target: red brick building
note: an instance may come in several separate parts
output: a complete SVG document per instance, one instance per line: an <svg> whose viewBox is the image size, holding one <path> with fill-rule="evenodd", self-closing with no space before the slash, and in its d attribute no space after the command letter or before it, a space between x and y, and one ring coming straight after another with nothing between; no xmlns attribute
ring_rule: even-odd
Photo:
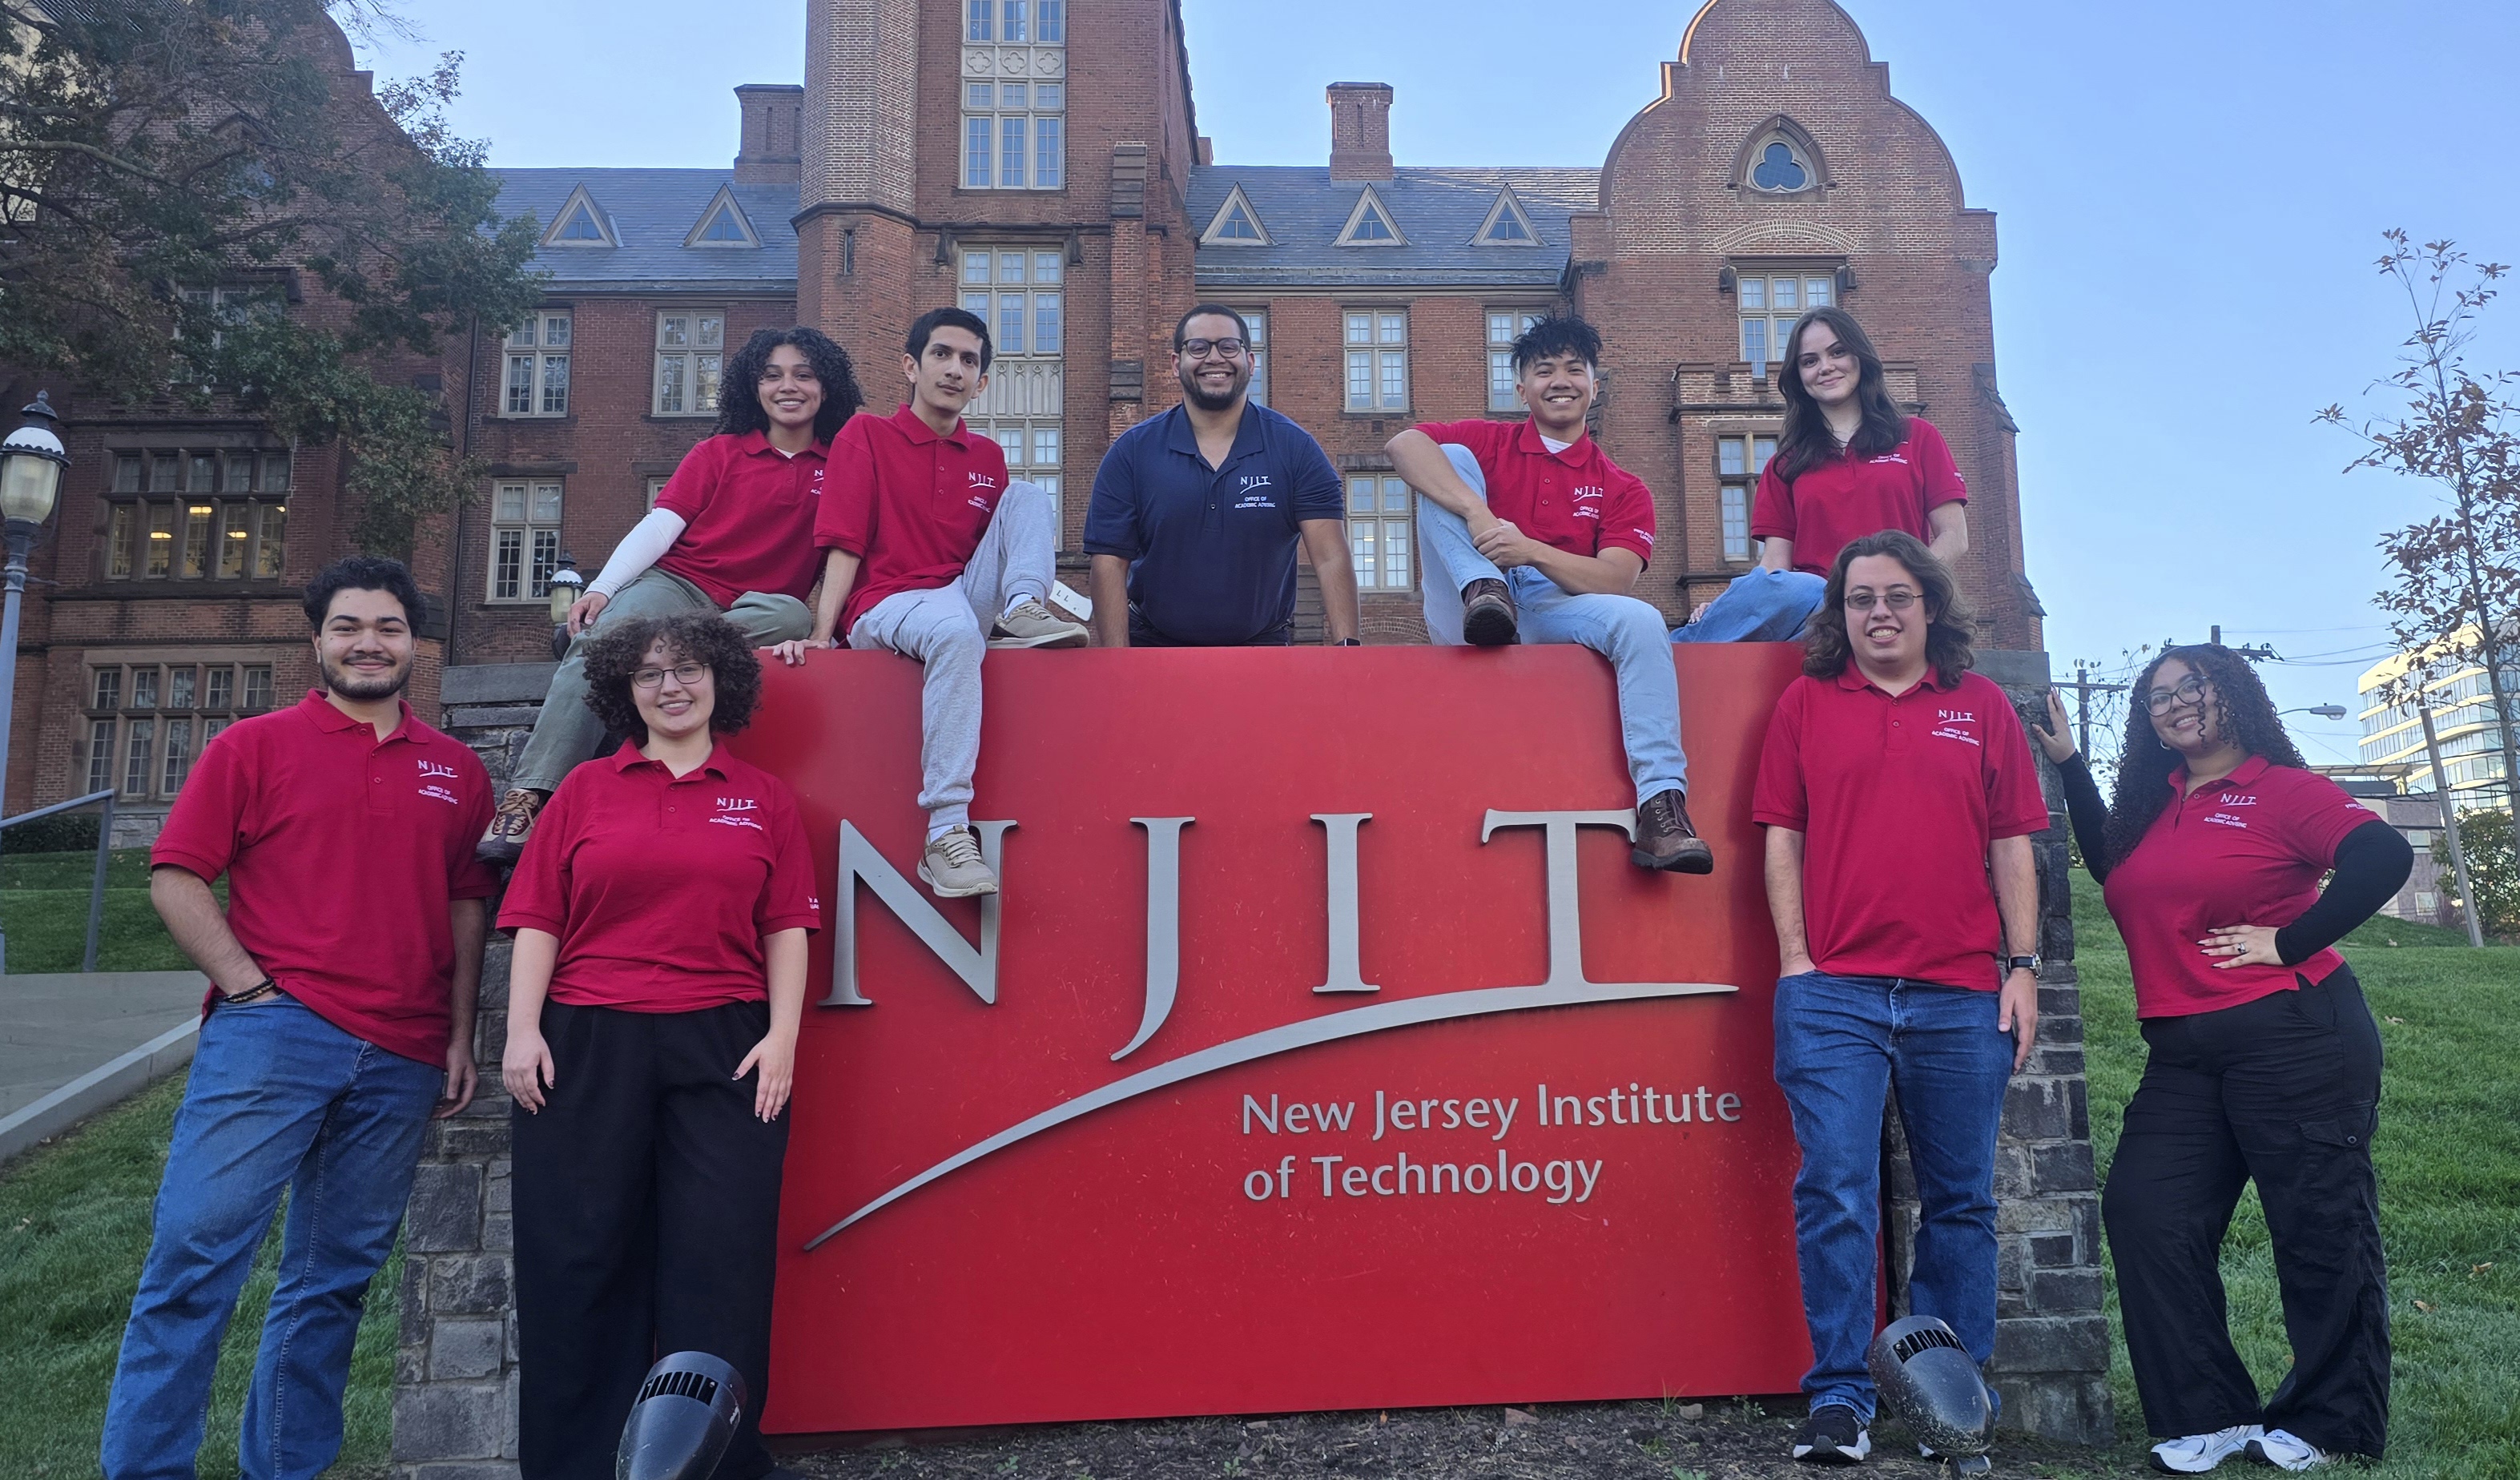
<svg viewBox="0 0 2520 1480"><path fill-rule="evenodd" d="M711 419L721 357L754 329L802 319L849 348L875 410L896 403L903 331L925 308L959 301L990 318L1000 359L972 421L1007 444L1012 468L1058 493L1073 564L1094 471L1112 435L1177 400L1167 339L1177 314L1203 297L1244 309L1263 346L1258 393L1316 433L1349 478L1354 548L1371 640L1421 641L1410 499L1380 450L1395 429L1419 420L1516 415L1499 350L1530 316L1571 305L1605 332L1599 439L1654 488L1663 537L1640 592L1676 619L1752 562L1748 494L1782 418L1773 367L1784 327L1812 303L1841 301L1864 320L1891 363L1894 393L1942 427L1971 486L1971 549L1960 571L2002 649L2040 648L2039 606L2024 576L2011 424L1996 388L1988 281L1996 259L1993 214L1966 206L1955 162L1929 124L1894 98L1854 21L1832 0L1710 0L1686 26L1674 58L1633 79L1642 107L1594 167L1395 167L1387 145L1390 87L1329 82L1333 149L1322 166L1236 167L1199 135L1177 0L813 0L804 84L741 87L739 152L732 170L510 169L501 205L541 221L550 296L531 327L479 333L441 371L453 439L491 469L476 498L424 544L423 578L442 600L431 665L546 658L545 578L564 553L590 575ZM86 421L81 407L48 594L29 615L10 795L25 806L130 780L128 805L160 808L179 781L176 684L190 696L184 745L265 691L283 702L307 680L301 628L284 594L341 547L329 454L265 447L249 426Z"/></svg>

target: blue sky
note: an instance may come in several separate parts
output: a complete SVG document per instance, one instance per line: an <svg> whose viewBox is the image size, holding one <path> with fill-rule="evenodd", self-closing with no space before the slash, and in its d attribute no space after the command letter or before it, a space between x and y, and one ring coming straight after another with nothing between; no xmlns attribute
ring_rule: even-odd
<svg viewBox="0 0 2520 1480"><path fill-rule="evenodd" d="M2329 0L2138 0L2063 5L1999 0L1848 0L1896 92L1939 129L1958 159L1970 203L1998 211L2002 259L1995 280L1999 379L2017 421L2030 573L2048 610L2048 644L2059 670L2165 637L2271 643L2288 660L2263 669L2282 705L2347 704L2382 635L2366 599L2383 581L2373 540L2433 507L2422 487L2380 474L2342 474L2355 445L2311 418L2330 401L2360 404L2410 325L2370 267L2386 226L2458 241L2483 257L2520 261L2520 196L2507 188L2508 58L2520 54L2520 7L2491 0L2388 7ZM1233 162L1310 163L1328 157L1327 81L1378 79L1394 85L1393 149L1401 163L1598 164L1620 126L1651 98L1694 6L1357 5L1351 0L1275 0L1267 6L1184 0L1199 126ZM362 47L363 63L391 77L424 70L441 49L467 53L458 127L489 142L496 164L725 165L734 151L736 83L801 80L805 0L714 0L702 14L655 0L430 0L408 6L423 35ZM2356 724L2290 718L2313 760L2352 760ZM2476 346L2483 364L2520 365L2520 300ZM1565 59L1524 83L1502 65L1544 52Z"/></svg>

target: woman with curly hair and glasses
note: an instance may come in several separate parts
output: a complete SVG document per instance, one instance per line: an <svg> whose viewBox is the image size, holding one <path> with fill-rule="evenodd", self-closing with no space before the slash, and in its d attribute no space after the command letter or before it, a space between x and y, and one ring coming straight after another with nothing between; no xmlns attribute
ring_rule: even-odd
<svg viewBox="0 0 2520 1480"><path fill-rule="evenodd" d="M848 355L816 329L755 332L725 367L716 432L688 453L645 518L626 535L568 615L570 643L478 852L485 861L512 862L520 853L542 805L569 771L595 753L605 734L586 703L583 643L595 623L690 611L725 615L757 647L807 636L814 616L804 603L822 572L812 533L832 440L864 402Z"/></svg>
<svg viewBox="0 0 2520 1480"><path fill-rule="evenodd" d="M749 637L712 612L610 621L584 649L588 699L602 724L631 737L614 756L576 768L558 785L520 861L498 921L516 936L503 1080L513 1099L516 1261L521 1365L520 1458L525 1480L603 1480L645 1369L658 1351L706 1350L742 1370L754 1400L719 1474L749 1480L772 1472L755 1418L767 1390L776 1223L796 1041L803 1007L808 932L820 926L813 866L794 796L783 782L731 754L717 740L749 722L761 682Z"/></svg>
<svg viewBox="0 0 2520 1480"><path fill-rule="evenodd" d="M2370 1149L2380 1090L2381 1042L2355 976L2333 945L2397 892L2411 868L2411 850L2398 831L2304 764L2249 662L2211 643L2168 649L2137 680L2111 804L2104 806L2054 693L2040 745L2060 768L2077 841L2126 942L2148 1063L2126 1116L2102 1198L2129 1350L2160 1470L2200 1474L2238 1451L2290 1471L2309 1468L2340 1454L2382 1455L2386 1431L2391 1355L2385 1268ZM2266 1213L2293 1362L2265 1404L2228 1333L2218 1253L2243 1188L2254 1179Z"/></svg>

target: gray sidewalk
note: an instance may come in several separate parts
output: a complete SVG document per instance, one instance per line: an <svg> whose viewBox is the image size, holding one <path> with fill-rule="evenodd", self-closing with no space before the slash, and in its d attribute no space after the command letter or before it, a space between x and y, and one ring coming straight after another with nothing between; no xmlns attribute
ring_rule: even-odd
<svg viewBox="0 0 2520 1480"><path fill-rule="evenodd" d="M0 1161L115 1102L189 1061L205 981L199 971L177 971L37 974L0 977Z"/></svg>

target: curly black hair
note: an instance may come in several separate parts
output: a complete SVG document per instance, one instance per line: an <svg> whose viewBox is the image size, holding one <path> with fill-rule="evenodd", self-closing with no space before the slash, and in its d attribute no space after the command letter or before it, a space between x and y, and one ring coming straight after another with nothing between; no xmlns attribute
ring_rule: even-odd
<svg viewBox="0 0 2520 1480"><path fill-rule="evenodd" d="M2228 648L2211 643L2167 648L2152 659L2132 687L2126 729L2104 838L2105 866L2112 871L2129 857L2171 799L2170 778L2185 763L2182 755L2159 740L2146 702L2159 668L2174 657L2210 684L2209 712L2214 733L2230 739L2246 752L2282 766L2302 768L2307 765L2281 722L2275 706L2252 665Z"/></svg>
<svg viewBox="0 0 2520 1480"><path fill-rule="evenodd" d="M1844 605L1849 567L1856 558L1886 555L1900 561L1917 582L1928 618L1926 656L1941 685L1950 686L1974 665L1972 638L1977 624L1975 613L1949 569L1921 541L1903 530L1886 530L1850 542L1841 550L1830 571L1822 601L1807 621L1804 671L1815 678L1833 678L1843 672L1852 655Z"/></svg>
<svg viewBox="0 0 2520 1480"><path fill-rule="evenodd" d="M304 591L302 605L312 628L321 629L328 617L332 599L344 589L382 591L394 597L404 608L406 623L417 623L422 613L421 596L409 568L400 561L369 556L350 556L336 561L324 567Z"/></svg>
<svg viewBox="0 0 2520 1480"><path fill-rule="evenodd" d="M1584 319L1569 313L1553 313L1538 320L1513 340L1509 351L1510 361L1517 378L1532 362L1573 353L1590 366L1598 368L1603 348L1599 333Z"/></svg>
<svg viewBox="0 0 2520 1480"><path fill-rule="evenodd" d="M722 735L741 731L750 723L761 686L760 662L748 641L733 624L715 613L691 611L660 618L632 618L608 625L583 648L583 663L588 690L585 702L610 732L627 735L633 743L645 744L649 732L635 701L631 675L647 664L651 648L661 641L670 664L693 659L709 665L715 688L709 728Z"/></svg>
<svg viewBox="0 0 2520 1480"><path fill-rule="evenodd" d="M788 329L756 331L725 365L722 377L716 434L740 434L768 431L769 420L759 401L758 383L773 351L784 344L796 348L812 367L823 389L823 399L815 420L814 434L818 442L830 442L866 402L849 356L837 343L814 328L799 326Z"/></svg>
<svg viewBox="0 0 2520 1480"><path fill-rule="evenodd" d="M1858 402L1863 417L1850 446L1859 456L1875 457L1892 452L1909 437L1909 421L1887 392L1882 360L1870 339L1851 313L1831 304L1810 310L1795 322L1779 349L1781 363L1776 381L1787 407L1773 467L1788 486L1802 473L1838 456L1839 446L1824 414L1802 381L1798 361L1805 330L1821 326L1833 335L1858 363Z"/></svg>

